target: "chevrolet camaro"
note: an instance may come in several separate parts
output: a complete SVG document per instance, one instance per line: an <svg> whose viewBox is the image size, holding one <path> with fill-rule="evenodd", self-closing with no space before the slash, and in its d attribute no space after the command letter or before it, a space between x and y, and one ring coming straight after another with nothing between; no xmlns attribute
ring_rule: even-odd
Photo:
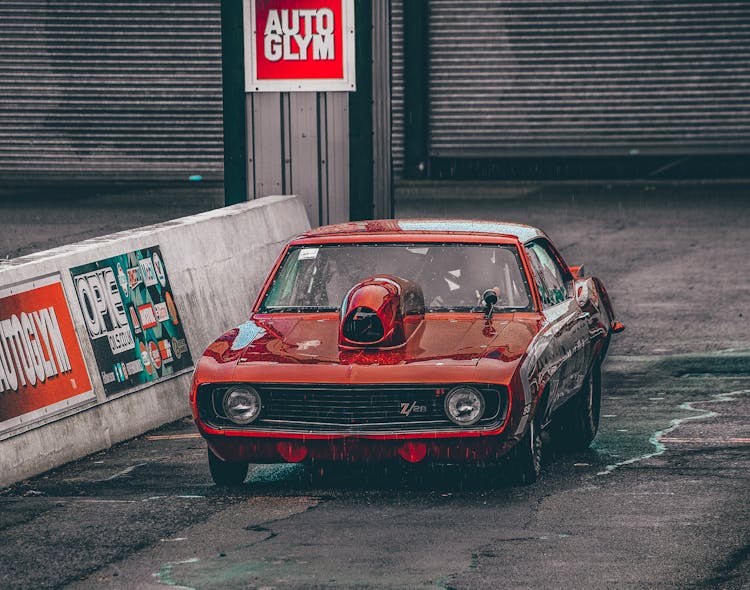
<svg viewBox="0 0 750 590"><path fill-rule="evenodd" d="M601 399L601 365L613 334L622 330L601 280L586 276L582 266L568 266L547 236L535 227L503 222L446 220L383 220L341 224L314 229L291 241L284 249L261 290L247 321L219 337L206 349L195 369L189 400L196 425L208 444L208 463L213 480L221 486L243 483L250 463L299 462L311 463L381 461L500 464L517 483L531 483L539 477L545 430L554 429L569 448L587 448L597 432Z"/></svg>

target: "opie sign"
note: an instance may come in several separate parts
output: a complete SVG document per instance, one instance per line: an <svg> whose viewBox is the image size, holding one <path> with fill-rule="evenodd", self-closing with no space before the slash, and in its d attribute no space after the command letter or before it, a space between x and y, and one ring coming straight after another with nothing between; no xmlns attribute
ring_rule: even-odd
<svg viewBox="0 0 750 590"><path fill-rule="evenodd" d="M354 36L354 9L353 0L244 0L246 85L247 92L269 91L355 91Z"/></svg>
<svg viewBox="0 0 750 590"><path fill-rule="evenodd" d="M89 335L106 395L110 395L165 378L192 366L192 362L182 325L175 305L161 252L157 245L70 269L79 306Z"/></svg>

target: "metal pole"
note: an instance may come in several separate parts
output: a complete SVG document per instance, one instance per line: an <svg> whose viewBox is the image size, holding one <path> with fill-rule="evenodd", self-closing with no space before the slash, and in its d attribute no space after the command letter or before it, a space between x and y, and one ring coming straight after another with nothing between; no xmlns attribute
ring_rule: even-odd
<svg viewBox="0 0 750 590"><path fill-rule="evenodd" d="M356 92L349 93L349 128L350 138L349 142L350 166L350 219L354 221L373 218L374 207L373 194L373 128L372 121L373 115L372 94L372 8L370 0L355 0L355 25L356 39L355 43L356 63Z"/></svg>
<svg viewBox="0 0 750 590"><path fill-rule="evenodd" d="M224 179L225 205L230 205L249 200L247 183L248 173L245 81L244 76L243 4L242 0L221 0L222 60L223 110L224 144Z"/></svg>

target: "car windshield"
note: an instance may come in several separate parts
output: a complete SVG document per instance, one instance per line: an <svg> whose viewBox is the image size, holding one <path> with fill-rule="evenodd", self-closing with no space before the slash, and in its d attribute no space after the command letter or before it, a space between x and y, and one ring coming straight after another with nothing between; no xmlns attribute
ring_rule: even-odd
<svg viewBox="0 0 750 590"><path fill-rule="evenodd" d="M485 308L481 296L485 290L494 288L499 295L495 310L527 310L530 305L529 290L516 247L511 245L496 245L449 243L432 244L428 243L367 243L353 244L303 246L291 248L283 260L261 305L260 312L285 312L334 311L339 310L345 295L356 284L366 278L381 274L394 275L414 282L422 288L426 311L479 311Z"/></svg>

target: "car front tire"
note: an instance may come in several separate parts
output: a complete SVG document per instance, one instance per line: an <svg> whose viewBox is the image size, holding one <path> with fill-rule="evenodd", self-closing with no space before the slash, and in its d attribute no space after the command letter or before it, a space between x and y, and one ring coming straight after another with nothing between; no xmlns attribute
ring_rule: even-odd
<svg viewBox="0 0 750 590"><path fill-rule="evenodd" d="M528 428L524 436L513 449L510 454L509 461L509 475L512 483L520 485L529 485L536 482L541 472L542 458L542 449L543 443L542 434L535 421L532 417Z"/></svg>
<svg viewBox="0 0 750 590"><path fill-rule="evenodd" d="M601 363L596 359L584 383L579 391L563 410L562 420L560 424L564 447L573 450L586 450L596 436L598 430L600 414L602 381L601 376Z"/></svg>
<svg viewBox="0 0 750 590"><path fill-rule="evenodd" d="M221 486L238 486L243 483L247 475L248 467L248 463L242 462L232 462L224 461L217 456L208 447L208 463L211 476L216 485Z"/></svg>

